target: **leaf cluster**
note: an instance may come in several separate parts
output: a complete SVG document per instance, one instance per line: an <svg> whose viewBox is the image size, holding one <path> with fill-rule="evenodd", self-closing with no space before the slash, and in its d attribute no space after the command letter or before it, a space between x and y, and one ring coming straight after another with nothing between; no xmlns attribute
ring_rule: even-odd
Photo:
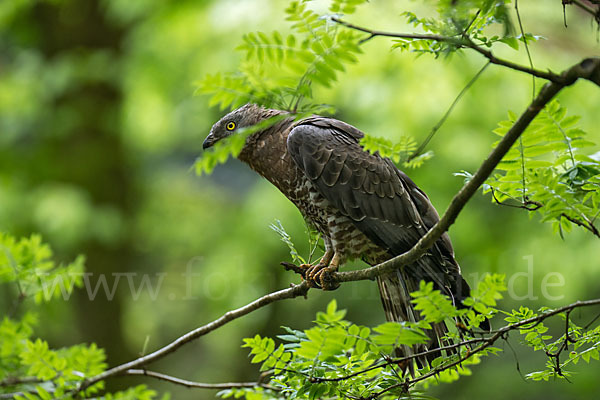
<svg viewBox="0 0 600 400"><path fill-rule="evenodd" d="M470 0L457 2L451 1L439 1L437 9L438 15L434 18L422 18L409 11L403 13L408 23L428 34L435 36L442 39L418 38L403 38L395 39L392 48L423 54L429 53L435 56L443 55L447 56L465 47L469 47L473 44L490 47L497 42L505 43L517 51L519 47L519 41L532 41L539 38L527 32L523 37L514 35L514 28L508 10L509 0L496 1L492 0ZM503 27L501 35L495 34L497 25Z"/></svg>
<svg viewBox="0 0 600 400"><path fill-rule="evenodd" d="M525 378L537 381L542 380L547 381L551 378L556 379L568 379L574 372L568 369L582 360L589 364L592 359L600 361L600 325L590 330L588 326L583 327L576 324L570 318L570 312L558 314L566 322L563 335L553 335L549 333L549 328L539 321L525 325L519 330L525 344L535 351L542 351L547 357L545 369L528 373ZM542 307L537 313L527 307L521 306L518 310L514 310L505 317L505 321L512 324L537 317L542 313L552 311L546 307Z"/></svg>
<svg viewBox="0 0 600 400"><path fill-rule="evenodd" d="M351 14L366 0L332 0L329 9L330 15L321 15L309 8L306 1L292 1L285 11L287 20L292 24L290 33L275 32L267 33L261 31L245 34L237 50L243 52L244 60L236 72L208 75L198 83L198 92L212 96L208 105L219 105L221 109L235 108L249 102L289 111L299 115L329 113L334 111L333 107L314 101L313 86L330 87L337 78L337 74L344 71L347 64L356 62L360 49L362 34L331 21L331 15ZM471 0L462 2L439 1L437 18L420 18L410 12L403 13L411 24L427 33L444 38L444 40L414 39L398 39L392 47L421 53L449 54L466 46L472 40L489 47L496 42L503 42L518 50L518 37L512 36L513 28L506 8L509 1ZM407 168L419 167L433 156L433 151L426 152L414 158L409 158L418 146L411 136L403 136L398 143L366 135L361 144L369 151L378 153ZM245 140L236 134L229 142L221 142L196 161L196 172L209 174L215 166L238 154ZM504 28L504 35L485 36L486 27L501 24ZM527 33L521 40L533 40L537 38Z"/></svg>
<svg viewBox="0 0 600 400"><path fill-rule="evenodd" d="M596 144L587 139L585 131L578 127L579 116L567 114L567 110L557 101L553 101L535 118L522 135L520 140L505 156L497 168L498 172L488 179L483 191L491 194L497 203L517 206L539 214L543 221L553 222L553 229L561 234L570 231L575 224L596 234L595 220L600 212L600 162L594 154L590 155L584 150ZM517 116L511 112L508 120L500 122L494 133L503 137L516 121Z"/></svg>
<svg viewBox="0 0 600 400"><path fill-rule="evenodd" d="M333 113L334 107L314 102L313 86L330 87L337 78L337 73L345 71L345 65L357 62L356 56L361 53L358 35L330 21L328 15L320 15L308 8L306 1L292 1L286 10L287 19L291 24L291 32L287 35L276 30L270 34L262 32L249 33L243 36L242 44L236 49L244 53L244 59L238 72L207 75L199 84L198 92L212 96L209 105L219 105L221 109L234 108L249 102L292 112L298 118L313 113ZM368 151L377 152L407 167L416 168L434 156L432 152L427 152L409 161L409 157L417 147L416 141L410 136L403 136L397 145L386 139L366 136L361 143ZM206 152L196 161L195 168L198 174L210 174L216 165L223 163L231 156L238 156L248 135L269 126L260 124L216 143L210 151ZM329 12L351 14L364 0L333 0L330 5Z"/></svg>
<svg viewBox="0 0 600 400"><path fill-rule="evenodd" d="M82 287L83 281L84 256L80 256L70 263L64 265L55 263L52 259L52 251L49 246L43 243L40 236L35 234L27 238L16 239L10 235L0 232L0 284L13 284L18 291L18 296L23 299L31 297L38 303L69 294L73 291L74 287Z"/></svg>
<svg viewBox="0 0 600 400"><path fill-rule="evenodd" d="M419 322L388 322L372 327L355 324L345 319L345 311L338 309L336 301L330 302L325 311L317 313L314 325L303 331L283 327L285 333L274 339L258 335L245 339L243 347L250 348L251 363L260 364L260 371L269 371L268 386L250 389L230 389L218 393L222 397L244 397L251 399L297 398L302 399L335 398L395 398L409 396L421 397L420 391L429 385L453 381L471 373L470 366L479 363L481 357L502 351L488 344L478 350L476 355L470 355L475 343L483 343L483 339L472 332L478 328L484 317L491 318L498 313L497 303L506 289L503 275L488 275L476 286L462 308L457 308L450 299L434 289L431 283L421 282L419 290L412 294L414 303L422 318ZM396 350L405 346L422 346L430 341L428 331L433 329L433 325L443 321L458 328L452 330L445 339L446 343L457 343L451 350L437 351L437 357L428 365L420 365L412 358L398 358ZM408 367L409 362L414 368L414 375L404 373Z"/></svg>
<svg viewBox="0 0 600 400"><path fill-rule="evenodd" d="M331 111L333 107L313 102L313 85L330 87L337 78L338 73L345 70L345 65L357 62L356 55L361 52L357 42L355 33L341 28L309 8L306 1L292 1L285 11L287 21L291 22L291 32L286 34L276 31L271 33L259 32L249 33L243 36L242 43L236 48L243 53L244 59L237 72L209 75L199 82L198 92L212 96L209 105L219 105L221 109L234 108L249 102L293 112L316 113ZM352 13L363 0L336 0L331 3L330 12Z"/></svg>
<svg viewBox="0 0 600 400"><path fill-rule="evenodd" d="M290 235L283 226L280 220L274 220L276 221L268 226L279 235L280 239L287 245L293 262L297 264L309 264L311 261L315 251L318 246L320 235L316 230L312 229L307 224L306 229L309 241L310 252L309 255L306 259L298 253Z"/></svg>
<svg viewBox="0 0 600 400"><path fill-rule="evenodd" d="M71 263L58 265L52 258L52 250L47 244L43 243L39 235L17 239L7 233L0 233L0 284L14 287L16 299L13 307L0 322L0 394L11 394L15 400L45 400L57 398L70 399L76 397L74 392L87 379L104 371L106 367L104 350L98 347L93 343L88 345L82 344L56 349L50 348L48 342L33 335L38 321L36 311L28 310L18 316L27 299L32 297L35 306L69 293L76 287L82 286L83 266L84 260L81 256ZM149 400L156 397L156 393L142 385L111 394L102 394L103 399L142 399ZM83 394L87 396L98 395L104 388L104 382L99 382L85 389Z"/></svg>
<svg viewBox="0 0 600 400"><path fill-rule="evenodd" d="M416 157L410 158L417 149L418 145L416 141L413 137L406 135L403 136L395 143L390 140L381 137L377 137L369 135L366 135L360 142L361 146L367 151L371 153L378 153L380 156L389 158L395 163L408 168L418 168L434 156L433 151L428 151Z"/></svg>

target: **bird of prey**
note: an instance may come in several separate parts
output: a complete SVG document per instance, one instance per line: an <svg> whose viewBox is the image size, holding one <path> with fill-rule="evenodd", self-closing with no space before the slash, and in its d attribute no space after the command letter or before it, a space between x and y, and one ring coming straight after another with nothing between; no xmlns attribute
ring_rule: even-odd
<svg viewBox="0 0 600 400"><path fill-rule="evenodd" d="M249 135L238 157L243 162L278 188L300 211L304 217L322 236L326 252L317 264L304 266L306 279L314 285L329 289L327 277L349 259L361 259L373 266L406 252L439 220L438 214L426 195L416 184L389 159L365 151L359 143L364 134L356 128L339 120L318 116L313 116L296 121L292 114L251 104L247 104L231 112L215 123L203 144L205 150L244 127L252 126L277 115L282 119L274 125ZM410 293L419 289L419 281L433 282L434 287L450 297L458 307L469 294L469 286L462 277L449 236L445 233L426 254L412 264L378 277L378 285L387 321L419 321L419 312L413 308ZM434 325L428 333L431 339L428 344L401 348L404 356L444 346L442 338L448 331L444 322Z"/></svg>

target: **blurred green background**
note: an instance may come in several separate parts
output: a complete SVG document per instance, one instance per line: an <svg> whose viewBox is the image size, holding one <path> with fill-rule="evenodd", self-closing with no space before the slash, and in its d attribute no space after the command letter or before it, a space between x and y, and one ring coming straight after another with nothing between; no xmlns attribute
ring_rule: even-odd
<svg viewBox="0 0 600 400"><path fill-rule="evenodd" d="M0 229L21 236L40 231L63 261L85 253L92 293L103 275L111 296L101 286L94 297L84 288L67 300L44 305L39 332L54 347L92 341L105 348L111 367L135 357L165 344L180 335L260 296L299 280L281 269L277 263L289 259L287 248L267 226L279 218L305 255L308 247L301 214L270 185L233 159L209 176L196 177L191 169L206 134L224 112L208 108L208 98L194 96L195 82L205 74L236 69L240 56L234 51L244 32L287 30L283 0L164 1L160 0L6 0L0 2ZM598 255L600 242L581 230L567 235L564 240L522 210L497 206L478 193L450 230L459 261L470 283L486 272L504 272L514 284L502 307L557 305L600 296ZM391 50L388 39L374 39L365 44L359 63L349 68L333 89L317 91L317 99L337 106L338 117L373 135L396 139L407 133L422 141L457 94L485 62L480 55L467 53L444 60ZM309 327L315 313L334 297L355 323L376 324L384 320L375 283L355 281L334 292L311 292L307 298L279 302L234 322L149 367L185 379L207 382L255 380L259 374L249 363L240 339L256 334L276 335L282 324L299 329ZM492 65L464 98L429 146L436 156L419 169L407 171L442 212L463 181L452 174L461 170L475 171L497 137L490 132L509 110L521 112L531 98L531 77ZM571 380L543 383L526 382L520 375L541 368L542 357L530 357L514 335L502 356L489 359L456 384L431 388L431 394L446 399L527 397L532 399L597 398L598 367L580 368ZM535 67L560 71L584 57L600 54L596 25L576 9L567 9L568 28L564 27L561 1L520 2L525 30L547 38L531 46ZM351 20L377 29L408 30L400 13L406 10L432 14L433 3L371 0ZM600 142L600 89L582 81L558 97L570 112L582 115L581 124L593 141ZM213 392L194 391L158 382L147 382L159 391L171 391L175 399L215 397ZM564 285L542 289L543 278L553 271L564 277ZM526 64L525 54L500 45L496 53ZM6 310L17 294L2 286L1 309ZM143 381L122 378L108 383L113 388ZM324 10L328 2L320 1L313 6Z"/></svg>

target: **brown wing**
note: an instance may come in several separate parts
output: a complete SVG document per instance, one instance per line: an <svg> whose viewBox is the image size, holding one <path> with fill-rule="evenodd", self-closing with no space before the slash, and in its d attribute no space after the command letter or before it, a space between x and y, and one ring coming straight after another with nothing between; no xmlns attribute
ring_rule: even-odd
<svg viewBox="0 0 600 400"><path fill-rule="evenodd" d="M438 214L425 194L402 172L388 159L364 151L358 141L365 135L356 128L337 120L320 117L312 117L298 122L289 135L287 142L288 150L296 164L303 170L319 192L354 223L368 238L394 256L407 252L439 219ZM433 281L443 292L461 299L468 295L468 287L460 275L460 269L454 258L453 250L448 236L444 235L431 250L427 257L428 261L415 264L411 272L415 278Z"/></svg>

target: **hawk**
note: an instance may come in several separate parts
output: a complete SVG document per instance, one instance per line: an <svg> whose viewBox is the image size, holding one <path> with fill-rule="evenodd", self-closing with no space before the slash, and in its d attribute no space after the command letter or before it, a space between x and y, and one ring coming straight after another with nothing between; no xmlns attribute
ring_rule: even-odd
<svg viewBox="0 0 600 400"><path fill-rule="evenodd" d="M247 104L231 112L215 123L203 144L204 149L244 128L278 115L282 120L269 127L249 135L238 157L243 162L278 188L300 211L303 216L322 236L325 248L324 256L315 265L305 265L305 277L314 286L331 289L327 280L329 274L350 259L361 259L372 266L406 252L439 220L438 214L426 195L416 184L389 159L365 151L359 144L364 135L359 129L339 120L314 115L297 121L285 111L265 108L254 104ZM458 307L469 294L469 287L463 278L448 235L444 234L426 254L412 264L378 277L377 281L387 321L416 321L420 319L418 311L413 308L410 293L419 289L420 280L433 282L434 287L450 297ZM404 356L444 346L443 338L448 331L444 322L434 325L428 333L431 339L428 344L402 349Z"/></svg>

